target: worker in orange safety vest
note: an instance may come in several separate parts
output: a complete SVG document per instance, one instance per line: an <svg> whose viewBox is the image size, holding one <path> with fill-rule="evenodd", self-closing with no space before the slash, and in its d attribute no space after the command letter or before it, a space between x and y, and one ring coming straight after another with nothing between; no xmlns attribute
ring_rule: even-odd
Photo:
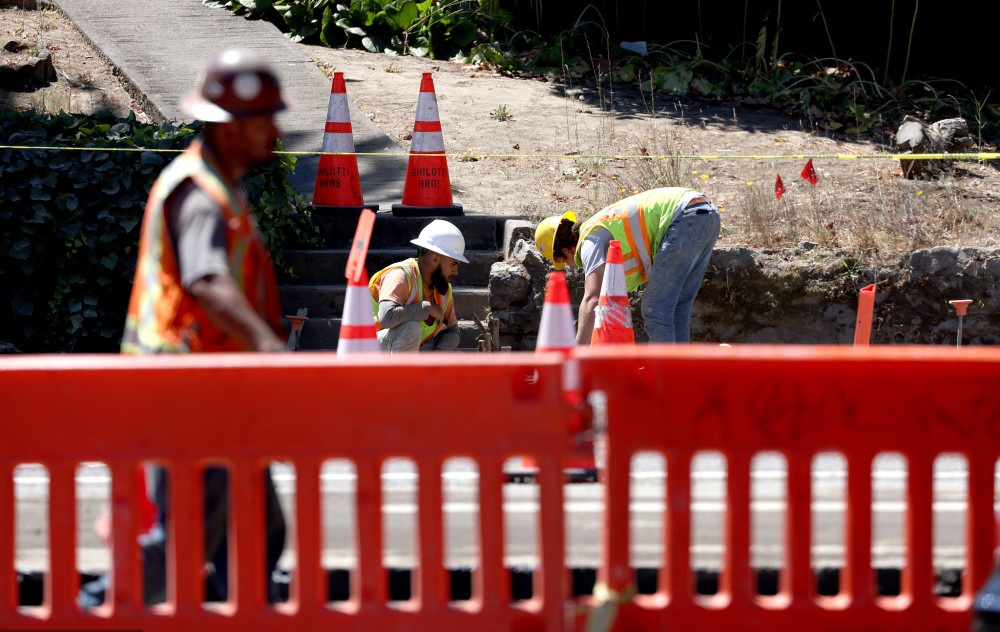
<svg viewBox="0 0 1000 632"><path fill-rule="evenodd" d="M229 49L212 58L203 74L199 89L184 96L179 107L186 114L204 122L204 132L162 172L150 191L142 224L136 271L121 349L126 354L284 350L286 335L281 325L279 295L273 266L239 183L252 167L270 162L280 134L273 117L289 105L282 95L277 75L266 58L248 49ZM226 600L228 592L227 524L229 475L225 468L205 468L205 552L208 600ZM158 526L143 539L146 603L157 603L166 599L164 545L167 512L165 471L153 465L147 469L150 493L158 511ZM277 592L270 579L284 546L286 526L269 471L266 475L268 589L273 600Z"/></svg>
<svg viewBox="0 0 1000 632"><path fill-rule="evenodd" d="M458 274L458 262L469 263L464 255L465 240L458 228L444 220L434 220L422 229L418 237L410 241L418 247L416 257L392 264L376 273L369 282L373 311L376 315L376 332L381 349L390 353L425 351L452 351L457 348L460 336L450 281Z"/></svg>

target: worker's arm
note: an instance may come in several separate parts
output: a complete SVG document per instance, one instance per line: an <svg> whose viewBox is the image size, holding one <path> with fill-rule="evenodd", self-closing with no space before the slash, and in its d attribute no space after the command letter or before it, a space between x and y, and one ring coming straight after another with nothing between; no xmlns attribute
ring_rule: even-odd
<svg viewBox="0 0 1000 632"><path fill-rule="evenodd" d="M595 322L595 312L599 302L601 288L606 265L602 264L585 277L584 290L584 295L579 308L577 341L578 345L589 345L590 343Z"/></svg>
<svg viewBox="0 0 1000 632"><path fill-rule="evenodd" d="M407 305L401 305L391 300L380 300L377 317L380 325L385 329L395 327L407 321L416 320L424 321L431 317L439 319L443 316L440 306L428 301L424 301Z"/></svg>
<svg viewBox="0 0 1000 632"><path fill-rule="evenodd" d="M194 281L189 287L190 294L205 311L214 324L220 328L227 336L240 342L246 349L256 351L279 351L284 349L285 344L271 328L251 306L231 276L227 274L211 274Z"/></svg>

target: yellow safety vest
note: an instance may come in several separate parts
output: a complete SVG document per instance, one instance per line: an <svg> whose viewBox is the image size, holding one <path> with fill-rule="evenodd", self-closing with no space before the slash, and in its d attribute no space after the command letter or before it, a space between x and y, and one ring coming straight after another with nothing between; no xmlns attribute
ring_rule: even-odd
<svg viewBox="0 0 1000 632"><path fill-rule="evenodd" d="M575 257L577 266L583 267L579 245L594 229L601 227L610 231L615 239L621 242L623 263L627 291L635 291L639 285L648 281L648 274L652 267L655 252L676 215L682 197L693 189L678 187L654 189L628 197L604 209L582 224Z"/></svg>
<svg viewBox="0 0 1000 632"><path fill-rule="evenodd" d="M369 287L375 319L376 331L384 329L377 320L379 295L383 276L388 272L395 269L402 269L405 275L408 294L404 305L408 305L423 301L423 285L418 263L415 257L404 261L392 264L376 273L369 282ZM421 320L421 345L431 339L445 324L435 318L430 325ZM429 300L441 306L443 313L447 314L453 301L452 288L449 283L447 294L443 298L437 290L432 290L432 295Z"/></svg>

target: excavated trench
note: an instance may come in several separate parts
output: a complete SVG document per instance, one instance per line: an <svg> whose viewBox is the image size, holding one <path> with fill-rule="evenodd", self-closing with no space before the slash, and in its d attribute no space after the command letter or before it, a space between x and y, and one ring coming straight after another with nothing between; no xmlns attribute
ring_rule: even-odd
<svg viewBox="0 0 1000 632"><path fill-rule="evenodd" d="M716 248L694 307L691 333L693 342L744 343L853 344L860 289L871 284L876 285L871 344L956 344L958 316L949 300L972 299L963 323L962 345L1000 344L1000 318L993 307L1000 296L1000 248L942 247L914 251L893 259L841 250L806 248L756 251L738 248ZM544 298L546 274L552 269L527 240L518 242L505 262L493 265L490 280L491 319L499 320L503 343L518 349L533 349ZM583 294L583 279L579 270L566 273L572 302L577 305ZM639 307L642 292L630 295L637 341L646 339Z"/></svg>

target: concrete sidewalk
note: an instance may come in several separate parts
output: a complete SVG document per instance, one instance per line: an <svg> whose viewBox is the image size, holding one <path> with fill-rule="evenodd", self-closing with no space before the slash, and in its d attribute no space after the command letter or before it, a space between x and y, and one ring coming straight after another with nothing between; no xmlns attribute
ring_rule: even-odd
<svg viewBox="0 0 1000 632"><path fill-rule="evenodd" d="M235 16L225 10L206 7L198 0L52 0L116 70L130 91L157 123L191 121L177 108L182 95L195 88L202 69L215 54L229 47L245 47L258 50L270 58L280 76L283 90L295 100L296 108L278 117L285 149L289 151L321 151L332 81L271 23ZM359 155L358 162L364 201L379 204L381 212L388 212L392 204L401 200L408 158L383 132L352 104L351 117L356 151L360 153L397 153L398 157L372 159ZM318 155L300 156L293 180L296 188L311 200L319 161Z"/></svg>

